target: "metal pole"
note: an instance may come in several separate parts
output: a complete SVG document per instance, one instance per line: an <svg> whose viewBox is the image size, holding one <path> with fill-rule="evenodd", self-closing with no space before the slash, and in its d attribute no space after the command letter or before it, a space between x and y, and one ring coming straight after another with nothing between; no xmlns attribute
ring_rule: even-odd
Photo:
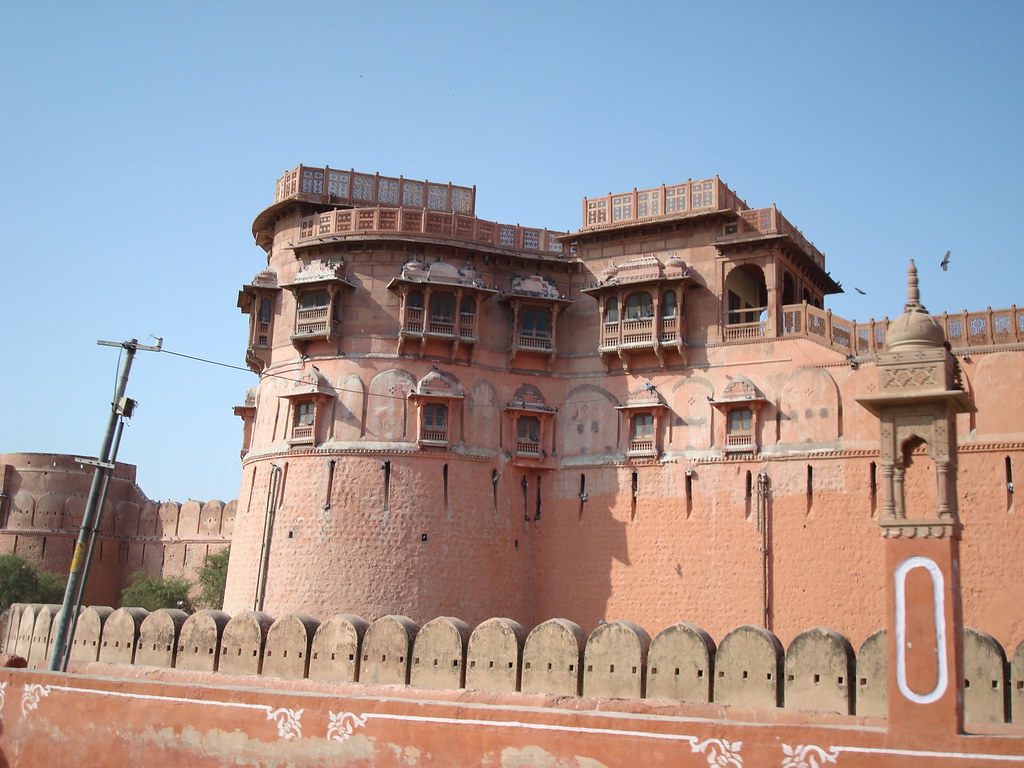
<svg viewBox="0 0 1024 768"><path fill-rule="evenodd" d="M135 338L124 342L97 341L101 346L120 346L127 352L116 388L107 429L102 443L71 564L59 621L56 630L49 665L49 671L59 671L69 639L68 634L74 600L78 593L86 544L93 525L105 469L112 469L109 458L117 421L122 412L124 395L135 352L139 349L159 351L163 342L159 338L156 346L141 346Z"/></svg>
<svg viewBox="0 0 1024 768"><path fill-rule="evenodd" d="M102 488L98 503L95 526L91 529L82 574L71 615L71 621L61 671L66 671L70 658L72 647L73 639L82 602L86 583L90 570L95 543L100 530L103 512L111 477L114 469L105 470ZM110 463L116 465L116 461L124 425L124 418L119 418L110 458Z"/></svg>
<svg viewBox="0 0 1024 768"><path fill-rule="evenodd" d="M267 578L269 566L269 559L280 486L282 478L282 468L271 463L268 487L268 493L259 568L256 594L254 600L254 610L263 611Z"/></svg>

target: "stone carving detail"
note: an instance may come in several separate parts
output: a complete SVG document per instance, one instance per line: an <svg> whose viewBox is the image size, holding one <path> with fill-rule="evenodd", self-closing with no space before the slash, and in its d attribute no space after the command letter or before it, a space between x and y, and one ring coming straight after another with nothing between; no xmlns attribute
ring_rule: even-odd
<svg viewBox="0 0 1024 768"><path fill-rule="evenodd" d="M24 690L21 705L23 715L27 715L31 711L37 709L41 698L48 696L50 692L50 686L46 686L34 683L26 686Z"/></svg>
<svg viewBox="0 0 1024 768"><path fill-rule="evenodd" d="M349 739L356 728L365 727L366 720L365 716L361 717L351 712L329 712L329 722L327 730L327 739L339 742L343 742Z"/></svg>
<svg viewBox="0 0 1024 768"><path fill-rule="evenodd" d="M781 764L781 768L819 768L826 764L836 764L838 756L838 751L834 749L827 750L814 745L799 745L792 747L784 743L782 746L785 756Z"/></svg>
<svg viewBox="0 0 1024 768"><path fill-rule="evenodd" d="M284 708L272 709L267 705L267 720L273 720L276 724L278 729L279 737L284 739L289 740L301 737L301 717L303 713L304 709L290 709Z"/></svg>
<svg viewBox="0 0 1024 768"><path fill-rule="evenodd" d="M743 768L743 761L740 752L743 743L739 741L732 742L722 739L713 738L702 741L693 738L690 744L692 752L706 755L708 766L727 768Z"/></svg>
<svg viewBox="0 0 1024 768"><path fill-rule="evenodd" d="M935 375L935 369L931 367L915 367L911 368L888 369L884 371L886 380L884 386L888 388L917 387L928 385L936 386Z"/></svg>

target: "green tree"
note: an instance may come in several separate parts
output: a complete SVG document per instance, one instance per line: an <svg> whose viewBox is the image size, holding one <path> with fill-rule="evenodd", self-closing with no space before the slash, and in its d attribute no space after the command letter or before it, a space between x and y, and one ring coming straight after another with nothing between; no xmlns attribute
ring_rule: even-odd
<svg viewBox="0 0 1024 768"><path fill-rule="evenodd" d="M205 555L202 565L197 575L196 580L199 591L197 602L200 607L210 609L222 609L226 585L227 571L230 552L230 547L225 547L215 553Z"/></svg>
<svg viewBox="0 0 1024 768"><path fill-rule="evenodd" d="M65 580L53 573L41 571L21 555L0 555L0 610L6 610L12 603L62 603L65 589Z"/></svg>
<svg viewBox="0 0 1024 768"><path fill-rule="evenodd" d="M140 607L150 611L166 608L180 608L191 612L191 600L189 596L193 586L188 580L178 577L150 577L142 572L136 572L131 577L131 584L123 590L120 605L124 607Z"/></svg>

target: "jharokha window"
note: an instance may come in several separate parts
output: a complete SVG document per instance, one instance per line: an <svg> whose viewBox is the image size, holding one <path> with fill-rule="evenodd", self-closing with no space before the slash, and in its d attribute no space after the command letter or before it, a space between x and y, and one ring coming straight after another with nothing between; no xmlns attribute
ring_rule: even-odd
<svg viewBox="0 0 1024 768"><path fill-rule="evenodd" d="M295 444L311 443L315 442L315 423L316 409L314 400L298 400L293 403L293 416L290 443Z"/></svg>
<svg viewBox="0 0 1024 768"><path fill-rule="evenodd" d="M342 298L343 291L355 288L343 276L343 263L336 261L326 261L315 259L298 271L294 282L288 285L295 298L295 314L293 331L291 335L292 342L301 350L305 350L309 344L317 342L337 342L341 336Z"/></svg>
<svg viewBox="0 0 1024 768"><path fill-rule="evenodd" d="M519 416L517 420L517 452L523 454L540 453L540 421L538 417L524 414Z"/></svg>
<svg viewBox="0 0 1024 768"><path fill-rule="evenodd" d="M448 436L448 407L441 403L428 403L423 406L422 413L422 425L421 436L423 440L434 442L447 442Z"/></svg>
<svg viewBox="0 0 1024 768"><path fill-rule="evenodd" d="M654 317L653 304L650 293L645 291L630 294L626 299L625 308L625 314L626 318L631 320Z"/></svg>
<svg viewBox="0 0 1024 768"><path fill-rule="evenodd" d="M389 282L388 289L399 295L399 317L398 354L415 353L469 361L478 338L477 317L481 303L498 291L485 285L483 276L470 263L461 268L440 260L428 263L415 258L403 265L400 275Z"/></svg>
<svg viewBox="0 0 1024 768"><path fill-rule="evenodd" d="M246 362L253 371L259 373L270 363L270 352L273 342L273 324L275 305L280 289L278 285L276 273L271 270L265 270L254 277L252 283L244 286L238 295L238 307L250 318L250 332L246 358Z"/></svg>

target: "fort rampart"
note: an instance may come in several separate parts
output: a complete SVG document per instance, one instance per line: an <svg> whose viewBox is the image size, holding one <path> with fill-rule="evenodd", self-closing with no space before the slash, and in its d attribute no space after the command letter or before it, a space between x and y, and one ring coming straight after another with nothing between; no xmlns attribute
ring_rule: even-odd
<svg viewBox="0 0 1024 768"><path fill-rule="evenodd" d="M136 483L136 467L118 462L113 473L104 506L84 601L91 603L116 603L133 573L142 572L149 576L192 577L206 556L231 543L236 503L216 500L176 502L150 500ZM0 454L0 554L20 554L41 569L61 574L66 573L81 525L94 469L68 455L31 453Z"/></svg>
<svg viewBox="0 0 1024 768"><path fill-rule="evenodd" d="M669 700L755 708L784 708L885 718L887 667L885 630L874 633L856 650L845 637L825 627L813 627L795 637L786 648L770 631L750 625L740 626L716 641L698 626L679 622L653 636L631 622L617 621L601 625L588 636L578 625L563 619L551 619L529 631L510 619L492 618L472 629L458 618L439 617L421 626L403 616L386 616L369 623L354 615L337 614L323 621L304 614L292 614L277 620L262 612L247 611L232 617L222 611L201 611L191 615L175 610L146 611L138 608L87 607L80 614L72 647L71 662L145 666L190 671L380 685L410 685L419 689L488 691L597 698ZM1011 722L1024 724L1024 641L1006 653L998 641L982 631L964 628L965 720L974 727ZM7 613L5 652L26 658L31 668L45 669L59 605L16 605Z"/></svg>

